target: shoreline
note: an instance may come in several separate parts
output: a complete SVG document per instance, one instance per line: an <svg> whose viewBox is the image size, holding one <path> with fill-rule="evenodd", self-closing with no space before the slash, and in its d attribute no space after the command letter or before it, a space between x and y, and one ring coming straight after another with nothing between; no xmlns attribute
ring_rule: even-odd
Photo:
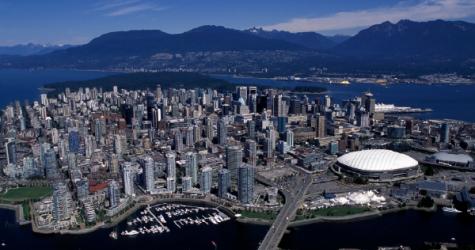
<svg viewBox="0 0 475 250"><path fill-rule="evenodd" d="M320 216L313 218L294 221L290 222L289 228L294 228L313 224L317 223L326 222L344 223L356 221L369 219L386 215L386 214L395 213L412 210L416 211L429 212L437 212L437 207L435 206L431 208L407 207L397 208L379 211L380 210L375 210L356 214L341 216ZM236 221L243 223L258 225L265 225L269 226L272 225L273 221L263 219L253 218L247 218L237 218Z"/></svg>
<svg viewBox="0 0 475 250"><path fill-rule="evenodd" d="M235 218L234 213L230 209L219 204L215 202L207 200L200 200L185 198L157 198L150 201L145 202L137 203L122 214L117 217L111 219L111 222L101 222L91 227L82 229L72 230L50 230L38 229L35 223L31 222L32 227L32 231L36 233L45 235L50 234L58 234L63 235L67 234L72 235L78 235L91 233L101 229L106 229L111 228L116 226L120 223L139 210L149 205L153 205L167 203L174 203L196 205L202 205L218 209L230 217Z"/></svg>

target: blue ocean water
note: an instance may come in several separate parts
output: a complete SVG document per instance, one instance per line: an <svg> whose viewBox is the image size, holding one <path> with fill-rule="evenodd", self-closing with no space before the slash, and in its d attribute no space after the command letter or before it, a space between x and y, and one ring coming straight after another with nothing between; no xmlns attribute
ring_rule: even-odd
<svg viewBox="0 0 475 250"><path fill-rule="evenodd" d="M33 101L39 99L40 92L38 88L42 87L46 83L56 82L70 80L84 80L97 78L112 74L111 72L93 71L84 71L60 69L44 70L28 70L6 69L2 69L0 72L0 108L17 100L23 102L26 100Z"/></svg>

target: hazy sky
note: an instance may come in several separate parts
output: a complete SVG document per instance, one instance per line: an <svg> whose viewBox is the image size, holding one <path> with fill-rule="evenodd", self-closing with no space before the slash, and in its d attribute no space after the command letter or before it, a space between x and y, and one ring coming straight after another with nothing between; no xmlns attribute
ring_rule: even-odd
<svg viewBox="0 0 475 250"><path fill-rule="evenodd" d="M394 22L403 19L408 19L422 21L426 20L441 19L475 21L475 0L409 0L405 1L389 0L0 0L0 45L9 45L21 43L78 44L85 43L97 36L111 31L137 29L158 29L172 33L179 33L201 25L212 24L241 29L256 27L293 31L315 31L325 34L353 34L365 27L388 20Z"/></svg>

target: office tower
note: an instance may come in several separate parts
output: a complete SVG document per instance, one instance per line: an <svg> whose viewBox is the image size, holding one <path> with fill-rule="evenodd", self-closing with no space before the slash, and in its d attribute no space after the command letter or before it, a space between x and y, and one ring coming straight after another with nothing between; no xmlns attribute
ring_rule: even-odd
<svg viewBox="0 0 475 250"><path fill-rule="evenodd" d="M71 194L68 189L66 185L62 182L56 182L53 187L53 197L52 202L53 208L52 213L54 222L59 222L70 218L73 213L73 204Z"/></svg>
<svg viewBox="0 0 475 250"><path fill-rule="evenodd" d="M256 122L253 120L249 120L247 123L247 133L249 138L254 139L256 136Z"/></svg>
<svg viewBox="0 0 475 250"><path fill-rule="evenodd" d="M231 185L230 174L229 170L223 168L218 171L218 196L222 198L226 197L226 195L230 190Z"/></svg>
<svg viewBox="0 0 475 250"><path fill-rule="evenodd" d="M108 194L110 207L113 208L118 206L120 202L120 191L118 183L114 180L111 180L108 185Z"/></svg>
<svg viewBox="0 0 475 250"><path fill-rule="evenodd" d="M182 191L185 192L189 191L191 190L193 185L192 184L192 178L189 176L186 176L182 177Z"/></svg>
<svg viewBox="0 0 475 250"><path fill-rule="evenodd" d="M212 140L214 136L214 131L213 124L212 120L208 117L206 119L206 137L210 140Z"/></svg>
<svg viewBox="0 0 475 250"><path fill-rule="evenodd" d="M197 142L201 141L202 135L202 129L201 125L194 125L193 128L193 132L194 136L193 134L194 143L198 143Z"/></svg>
<svg viewBox="0 0 475 250"><path fill-rule="evenodd" d="M80 201L81 200L85 198L89 195L89 182L87 178L86 177L82 177L82 178L76 181L75 183L76 187L77 197Z"/></svg>
<svg viewBox="0 0 475 250"><path fill-rule="evenodd" d="M162 118L161 109L157 107L153 107L151 113L152 111L152 124L153 128L157 129L158 127L158 125Z"/></svg>
<svg viewBox="0 0 475 250"><path fill-rule="evenodd" d="M276 132L273 127L274 126L269 126L266 131L266 138L271 142L271 146L272 150L274 150L276 146Z"/></svg>
<svg viewBox="0 0 475 250"><path fill-rule="evenodd" d="M218 133L218 144L224 146L226 145L227 141L227 127L223 119L220 119L218 122L218 127L217 125Z"/></svg>
<svg viewBox="0 0 475 250"><path fill-rule="evenodd" d="M198 165L198 161L197 154L193 152L187 152L185 158L186 156L186 165L185 172L186 176L187 176L191 177L193 186L194 185L197 184L197 177Z"/></svg>
<svg viewBox="0 0 475 250"><path fill-rule="evenodd" d="M369 127L370 126L369 113L368 113L365 111L361 110L357 112L357 125L363 128L365 127Z"/></svg>
<svg viewBox="0 0 475 250"><path fill-rule="evenodd" d="M167 177L176 178L176 162L175 157L176 157L174 153L167 153L166 156L167 173Z"/></svg>
<svg viewBox="0 0 475 250"><path fill-rule="evenodd" d="M179 152L183 151L184 147L183 142L183 137L180 129L175 129L174 138L174 146L176 151Z"/></svg>
<svg viewBox="0 0 475 250"><path fill-rule="evenodd" d="M75 153L79 153L80 147L80 137L77 128L74 128L69 131L68 138L69 152Z"/></svg>
<svg viewBox="0 0 475 250"><path fill-rule="evenodd" d="M245 86L239 86L237 87L236 88L236 93L237 99L238 101L241 97L243 99L246 104L247 102L247 87Z"/></svg>
<svg viewBox="0 0 475 250"><path fill-rule="evenodd" d="M186 133L186 146L189 147L194 147L194 133L193 126L189 126L188 128L187 126Z"/></svg>
<svg viewBox="0 0 475 250"><path fill-rule="evenodd" d="M240 146L230 146L226 147L226 167L230 172L232 181L237 179L237 170L242 163L242 158L243 154L242 149Z"/></svg>
<svg viewBox="0 0 475 250"><path fill-rule="evenodd" d="M449 143L450 139L450 128L448 123L442 123L440 129L440 142L443 143Z"/></svg>
<svg viewBox="0 0 475 250"><path fill-rule="evenodd" d="M134 185L134 174L135 174L131 163L130 162L127 162L123 163L123 177L124 189L124 193L129 196L135 196Z"/></svg>
<svg viewBox="0 0 475 250"><path fill-rule="evenodd" d="M273 149L271 140L268 138L264 138L264 156L267 158L271 158L273 157L273 153L274 149Z"/></svg>
<svg viewBox="0 0 475 250"><path fill-rule="evenodd" d="M327 95L325 95L324 98L324 106L325 110L329 108L330 108L331 104L331 97Z"/></svg>
<svg viewBox="0 0 475 250"><path fill-rule="evenodd" d="M85 154L87 158L91 157L91 156L94 151L96 146L95 144L94 137L91 135L87 135L85 138Z"/></svg>
<svg viewBox="0 0 475 250"><path fill-rule="evenodd" d="M256 166L257 162L257 143L253 140L248 139L247 141L246 139L245 155L247 159L247 163L248 163L253 166Z"/></svg>
<svg viewBox="0 0 475 250"><path fill-rule="evenodd" d="M239 168L238 171L239 176L238 181L238 198L241 203L248 204L252 203L253 199L254 191L254 174L255 168L252 166L248 164L243 163Z"/></svg>
<svg viewBox="0 0 475 250"><path fill-rule="evenodd" d="M363 98L364 106L366 112L370 115L372 115L375 111L375 100L373 94L370 92L366 92Z"/></svg>
<svg viewBox="0 0 475 250"><path fill-rule="evenodd" d="M287 145L291 148L294 147L294 134L292 130L288 129L287 128L286 135L286 141Z"/></svg>
<svg viewBox="0 0 475 250"><path fill-rule="evenodd" d="M42 105L44 106L48 106L49 103L48 100L47 94L44 93L40 95L40 100Z"/></svg>
<svg viewBox="0 0 475 250"><path fill-rule="evenodd" d="M167 189L168 191L173 193L176 192L176 182L175 178L171 177L167 177L166 181L167 183Z"/></svg>
<svg viewBox="0 0 475 250"><path fill-rule="evenodd" d="M211 192L212 180L212 168L208 167L203 167L201 170L200 188L203 193L209 193Z"/></svg>
<svg viewBox="0 0 475 250"><path fill-rule="evenodd" d="M144 170L145 179L144 177L145 183L145 188L147 192L152 192L155 188L154 168L155 164L154 160L149 156L146 156L143 162Z"/></svg>
<svg viewBox="0 0 475 250"><path fill-rule="evenodd" d="M284 133L286 131L286 127L288 119L288 117L284 116L279 116L278 119L278 124L277 128L279 133Z"/></svg>
<svg viewBox="0 0 475 250"><path fill-rule="evenodd" d="M282 154L286 154L288 152L289 148L286 141L279 140L277 148L279 153Z"/></svg>
<svg viewBox="0 0 475 250"><path fill-rule="evenodd" d="M321 115L317 115L316 118L316 137L321 138L321 137L325 137L326 133L326 129L325 125L326 125L325 117Z"/></svg>
<svg viewBox="0 0 475 250"><path fill-rule="evenodd" d="M7 161L7 164L11 165L9 164L15 165L17 164L16 147L16 143L15 139L11 138L9 138L7 142L5 144L5 149Z"/></svg>
<svg viewBox="0 0 475 250"><path fill-rule="evenodd" d="M54 179L59 177L58 162L57 163L56 152L52 149L47 149L45 153L44 154L44 165L47 179Z"/></svg>

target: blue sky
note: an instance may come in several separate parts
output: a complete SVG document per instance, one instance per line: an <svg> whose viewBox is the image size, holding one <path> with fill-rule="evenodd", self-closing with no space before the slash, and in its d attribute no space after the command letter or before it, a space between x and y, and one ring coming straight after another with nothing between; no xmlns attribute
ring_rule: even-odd
<svg viewBox="0 0 475 250"><path fill-rule="evenodd" d="M475 21L475 0L407 0L401 1L391 0L235 0L69 0L0 0L0 45L9 45L29 42L47 44L82 44L97 36L111 31L137 29L158 29L172 33L179 33L201 25L212 24L241 29L252 27L262 27L266 29L275 29L293 31L315 31L325 34L353 34L365 27L388 20L395 22L401 19L410 19L420 21L439 19Z"/></svg>

